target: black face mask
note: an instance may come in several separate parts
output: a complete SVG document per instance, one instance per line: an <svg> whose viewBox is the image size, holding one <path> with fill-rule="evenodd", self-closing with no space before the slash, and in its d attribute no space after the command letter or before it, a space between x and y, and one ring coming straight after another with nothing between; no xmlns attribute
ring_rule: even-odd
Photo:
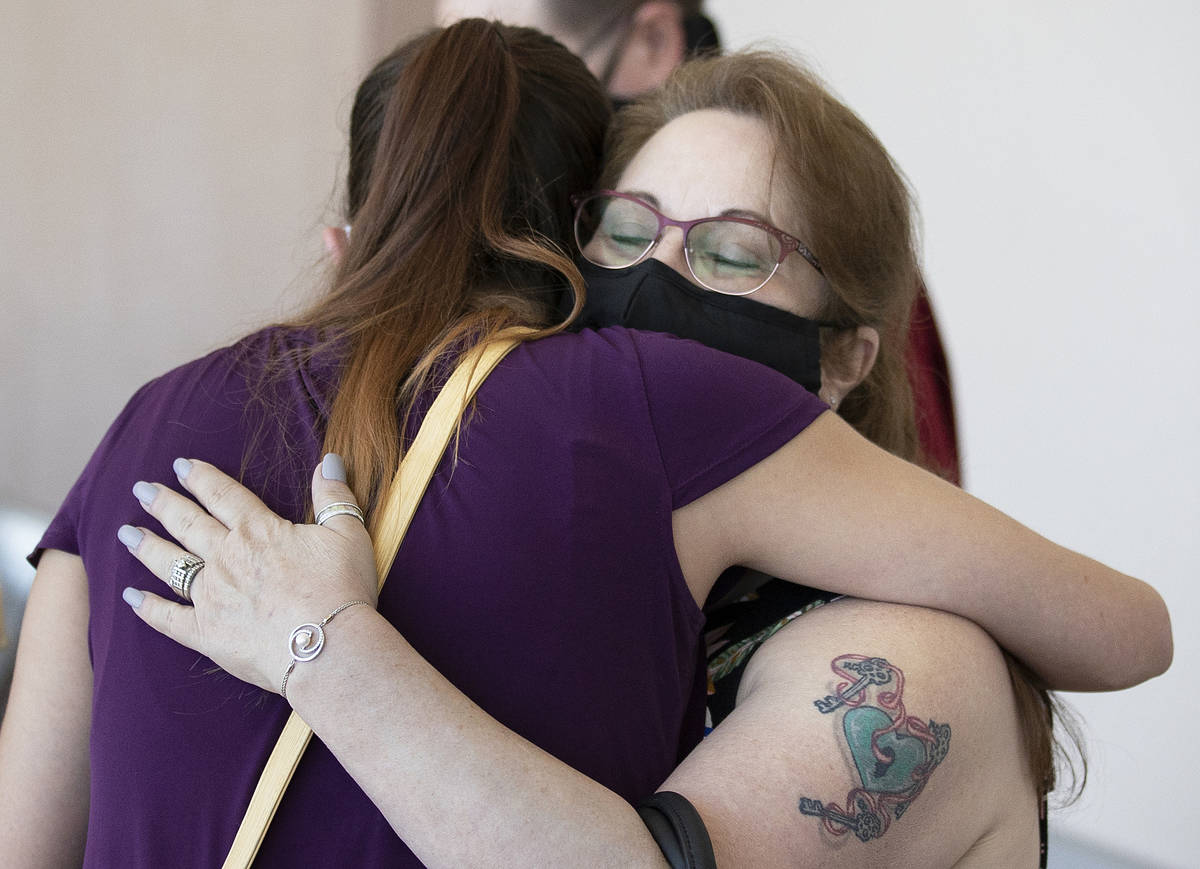
<svg viewBox="0 0 1200 869"><path fill-rule="evenodd" d="M632 267L623 269L606 269L584 261L578 264L588 286L586 303L573 328L619 326L650 331L664 332L767 365L817 394L821 384L819 327L823 324L744 297L725 295L698 287L670 267L652 258ZM561 305L564 315L570 311L572 297L568 290Z"/></svg>

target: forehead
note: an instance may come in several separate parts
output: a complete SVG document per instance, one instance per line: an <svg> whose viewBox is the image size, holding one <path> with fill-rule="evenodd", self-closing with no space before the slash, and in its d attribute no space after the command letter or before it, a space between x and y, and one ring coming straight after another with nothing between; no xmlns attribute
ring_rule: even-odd
<svg viewBox="0 0 1200 869"><path fill-rule="evenodd" d="M791 223L787 200L775 172L775 145L768 127L759 119L722 110L708 109L685 114L673 120L656 133L633 158L617 183L620 189L652 194L664 212L677 219L690 219L735 210L756 212L786 230Z"/></svg>

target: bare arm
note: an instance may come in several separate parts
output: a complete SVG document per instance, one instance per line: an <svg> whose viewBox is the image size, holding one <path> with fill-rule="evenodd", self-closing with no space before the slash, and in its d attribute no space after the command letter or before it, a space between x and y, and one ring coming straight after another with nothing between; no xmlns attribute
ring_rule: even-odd
<svg viewBox="0 0 1200 869"><path fill-rule="evenodd" d="M947 614L872 602L844 601L808 615L767 642L752 661L738 709L662 786L685 795L702 812L721 867L953 865L990 866L1037 865L1037 793L1022 751L1006 669L995 643L970 622ZM299 671L288 692L295 707L345 765L409 846L430 866L492 865L654 867L666 864L628 803L501 726L437 673L379 615L358 607L333 626L340 651ZM822 715L812 701L832 691L831 661L850 647L884 657L903 671L902 707L919 728L931 719L954 730L947 753L902 813L869 842L829 833L822 819L797 810L801 796L845 807L848 792L861 785L844 733L844 708ZM900 736L898 766L887 775L898 782L912 773L913 753L926 750L915 737ZM876 788L871 795L894 815L896 796ZM881 706L876 688L857 707ZM379 745L404 745L404 751L379 751Z"/></svg>
<svg viewBox="0 0 1200 869"><path fill-rule="evenodd" d="M528 866L663 867L666 863L632 805L500 724L431 667L385 619L367 605L342 611L326 628L328 648L316 660L297 665L288 682L286 696L424 864L431 866ZM334 517L325 528L287 523L269 511L241 485L198 461L184 482L224 524L219 523L181 496L161 486L148 509L192 551L203 555L207 563L193 587L194 610L151 595L135 596L136 613L151 626L193 648L211 648L219 665L237 677L276 693L289 658L279 640L295 626L331 611L347 600L375 601L376 577L369 539L362 525L350 517ZM180 548L146 532L134 554L161 579L169 578L171 561L182 553ZM353 499L344 486L320 478L314 475L315 504ZM272 587L238 581L257 574ZM243 638L230 642L229 630Z"/></svg>
<svg viewBox="0 0 1200 869"><path fill-rule="evenodd" d="M825 414L791 442L743 474L674 514L676 542L684 572L694 590L704 592L723 568L741 563L775 576L863 598L917 605L953 612L975 621L1057 690L1106 690L1127 687L1165 671L1173 655L1170 624L1164 603L1151 586L1051 542L961 490L865 441L833 414Z"/></svg>
<svg viewBox="0 0 1200 869"><path fill-rule="evenodd" d="M289 683L289 700L382 811L398 834L427 866L516 866L663 867L667 864L633 808L626 801L499 724L426 663L383 617L361 606L344 613L352 619L331 625L331 641L344 646L338 653L315 661ZM379 750L381 746L404 746L403 750Z"/></svg>
<svg viewBox="0 0 1200 869"><path fill-rule="evenodd" d="M723 866L866 865L922 860L945 866L991 844L993 861L975 853L975 865L1009 865L1014 851L1036 849L1036 812L1031 781L1020 757L1005 671L993 642L971 623L945 614L856 601L831 605L776 636L755 658L739 708L665 784L696 804L710 829ZM329 651L298 668L289 683L289 699L427 865L529 865L662 866L662 858L631 806L502 726L434 671L380 615L355 606L329 625ZM829 661L853 646L902 666L908 680L903 702L918 723L934 718L955 727L956 740L893 828L870 842L832 841L820 818L799 812L799 797L842 804L855 783L838 735L841 721L813 710L813 698L831 691ZM337 580L337 564L353 563L342 555L325 565L311 546L294 544L295 561L270 571L290 578L307 569L334 577L328 600L301 601L304 612L325 609L343 597L368 596L375 580L368 557L356 567L359 586ZM179 549L147 534L136 555L162 577ZM260 673L249 661L221 662L235 674L273 689L286 660L269 660ZM188 610L147 595L138 608L139 616L163 630L171 610L184 616L171 630L187 625ZM205 594L225 596L223 563L214 555L195 589L198 609L205 609ZM185 500L164 490L150 508L169 528L179 527L174 512L195 512ZM354 520L343 519L338 546L366 537ZM187 482L211 506L202 482L209 473L199 463ZM319 503L346 496L340 488L315 492ZM201 537L192 537L189 547L209 551ZM300 528L329 539L330 529ZM226 514L235 535L247 530ZM193 646L203 639L195 635L178 637ZM306 616L282 614L284 625ZM194 521L187 536L203 530Z"/></svg>
<svg viewBox="0 0 1200 869"><path fill-rule="evenodd" d="M526 865L606 865L661 865L660 856L632 809L606 790L508 731L468 701L419 657L385 620L361 606L347 611L331 628L330 650L294 677L291 701L420 856L431 864L516 862ZM953 593L921 588L965 582L959 602L986 622L985 590L972 583L1002 583L1008 564L986 537L1008 534L1010 545L1029 544L1036 554L1017 556L1018 585L1047 573L1081 591L1074 570L1094 563L1054 546L972 499L963 500L882 453L856 451L849 430L819 423L743 478L767 466L784 481L758 480L768 493L814 485L834 506L817 509L821 498L802 496L775 502L778 514L744 502L741 477L678 513L679 553L686 572L715 570L736 551L751 552L763 570L812 558L826 586L854 592L863 582L833 556L839 541L849 547L854 570L875 570L875 583L896 572L900 597L911 593L945 602ZM374 595L374 573L365 532L353 519L337 516L327 528L293 526L268 512L245 489L199 461L184 483L218 518L210 519L183 498L163 488L148 509L188 547L208 559L193 610L150 595L140 602L138 614L158 630L210 656L233 675L273 691L287 661L277 642L296 624L314 619L345 600ZM162 579L180 549L147 533L135 554ZM902 514L865 515L855 501L877 491L864 478L879 472L884 486L907 487L902 496L882 495L885 508ZM842 489L830 495L831 480L806 466L831 460L820 453L837 447L856 456L835 480ZM794 694L738 712L745 721L758 708L767 716L782 716L799 701ZM315 476L313 501L320 504L351 498L348 491ZM1095 565L1107 590L1126 597L1136 581ZM942 521L958 534L973 527L975 539L938 548L921 545L945 532ZM1062 624L1025 601L1020 615L1040 630ZM711 805L701 807L720 839L736 825ZM755 524L790 528L791 538L764 546ZM852 522L828 515L847 509L860 511L852 521L875 523L858 536L848 533ZM1041 640L1034 651L1069 646L1074 635ZM1135 591L1131 605L1162 608L1153 592L1141 599ZM761 805L736 806L737 818L751 818ZM696 528L709 528L709 539L689 539ZM704 803L701 781L685 784ZM933 562L929 576L918 568L923 557ZM967 518L945 517L947 509L961 509Z"/></svg>
<svg viewBox="0 0 1200 869"><path fill-rule="evenodd" d="M1009 866L1037 866L1037 792L1021 741L1007 669L995 643L978 627L961 618L924 609L847 599L807 613L767 641L749 662L735 709L662 785L687 797L705 817L720 867L740 867ZM896 728L873 746L869 734L883 727ZM834 674L835 661L850 678ZM860 681L860 672L876 678Z"/></svg>
<svg viewBox="0 0 1200 869"><path fill-rule="evenodd" d="M78 557L50 549L42 557L25 611L12 689L0 734L0 851L7 865L25 867L78 865L82 861L89 806L89 772L88 745L92 692L92 672L87 650L88 586L82 562Z"/></svg>

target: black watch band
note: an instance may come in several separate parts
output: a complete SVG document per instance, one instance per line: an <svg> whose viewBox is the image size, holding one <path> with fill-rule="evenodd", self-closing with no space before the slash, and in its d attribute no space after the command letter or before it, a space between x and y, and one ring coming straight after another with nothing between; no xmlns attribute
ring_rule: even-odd
<svg viewBox="0 0 1200 869"><path fill-rule="evenodd" d="M638 807L638 813L663 853L672 869L716 869L716 862L709 835L699 814L689 801L678 793L663 791L655 794Z"/></svg>

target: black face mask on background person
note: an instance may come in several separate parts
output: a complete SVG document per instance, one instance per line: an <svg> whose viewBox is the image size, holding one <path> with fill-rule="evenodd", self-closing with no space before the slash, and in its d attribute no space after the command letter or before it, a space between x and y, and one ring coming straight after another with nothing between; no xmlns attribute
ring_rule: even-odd
<svg viewBox="0 0 1200 869"><path fill-rule="evenodd" d="M773 368L816 394L821 384L819 327L831 325L805 318L746 297L726 295L698 287L667 265L652 258L625 269L607 269L582 260L578 265L587 285L587 297L582 311L571 327L576 329L615 326L669 333ZM562 300L562 313L569 313L573 296L568 289Z"/></svg>

